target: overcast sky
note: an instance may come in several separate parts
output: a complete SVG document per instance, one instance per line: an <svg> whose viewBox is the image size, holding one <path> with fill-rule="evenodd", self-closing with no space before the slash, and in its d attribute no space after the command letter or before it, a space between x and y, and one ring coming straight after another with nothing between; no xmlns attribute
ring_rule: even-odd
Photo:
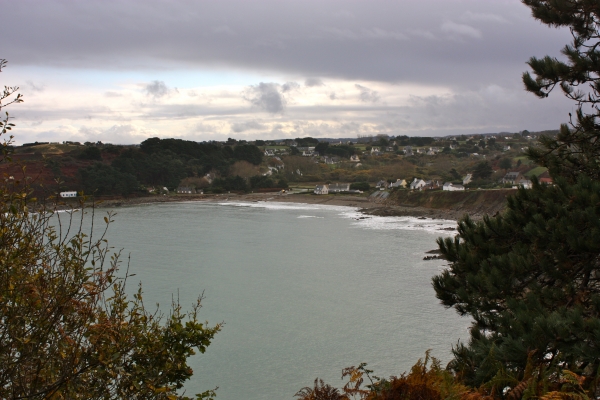
<svg viewBox="0 0 600 400"><path fill-rule="evenodd" d="M517 0L405 0L400 1L306 0L299 1L265 0L178 1L174 0L115 1L0 0L3 21L0 25L1 56L10 62L1 75L1 85L20 86L25 102L7 109L16 119L16 142L76 140L134 144L152 136L205 140L312 137L353 137L378 134L422 136L509 131L557 129L574 107L557 92L543 101L524 91L520 77L530 56L558 55L570 38L569 31L545 27L530 16L530 10Z"/></svg>

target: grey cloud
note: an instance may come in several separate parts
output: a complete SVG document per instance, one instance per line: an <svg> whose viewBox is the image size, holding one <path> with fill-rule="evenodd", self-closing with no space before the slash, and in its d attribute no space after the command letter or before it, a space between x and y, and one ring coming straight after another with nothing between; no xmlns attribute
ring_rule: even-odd
<svg viewBox="0 0 600 400"><path fill-rule="evenodd" d="M112 91L108 91L103 94L107 97L120 97L123 95L117 92Z"/></svg>
<svg viewBox="0 0 600 400"><path fill-rule="evenodd" d="M367 38L374 39L387 39L404 40L408 40L408 36L402 33L393 31L387 31L383 29L377 28L366 29L362 28L362 35Z"/></svg>
<svg viewBox="0 0 600 400"><path fill-rule="evenodd" d="M465 20L481 22L493 22L505 24L510 23L509 21L500 15L489 13L479 13L468 11L466 11L463 17Z"/></svg>
<svg viewBox="0 0 600 400"><path fill-rule="evenodd" d="M318 78L307 78L304 83L306 87L313 87L324 86L324 84L322 80Z"/></svg>
<svg viewBox="0 0 600 400"><path fill-rule="evenodd" d="M154 98L158 98L162 97L166 95L170 92L170 90L163 81L161 81L155 80L145 86L145 90L146 92L149 96L153 96Z"/></svg>
<svg viewBox="0 0 600 400"><path fill-rule="evenodd" d="M254 120L250 121L248 121L237 123L232 124L231 128L234 132L238 133L243 132L250 130L258 130L262 131L267 129L267 126L258 122Z"/></svg>
<svg viewBox="0 0 600 400"><path fill-rule="evenodd" d="M16 65L30 65L48 68L95 69L100 65L112 70L156 70L163 68L221 67L254 71L265 71L294 76L314 76L361 81L416 82L466 88L473 85L484 85L492 81L502 84L518 78L525 68L524 63L531 55L559 54L559 50L571 39L566 29L549 29L531 18L529 9L517 1L433 0L426 2L386 2L377 6L361 0L304 1L291 3L274 0L262 0L259 7L253 2L238 0L221 0L208 6L202 2L147 0L143 3L88 1L73 7L65 7L61 0L21 0L17 2L2 2L3 12L12 17L3 23L0 30L6 36L15 31L27 31L29 35L14 35L3 46L3 56ZM433 40L437 34L463 40ZM465 47L464 40L478 38Z"/></svg>
<svg viewBox="0 0 600 400"><path fill-rule="evenodd" d="M377 91L372 90L367 87L357 84L355 84L355 87L360 90L360 100L364 102L367 102L374 103L378 102L380 98Z"/></svg>
<svg viewBox="0 0 600 400"><path fill-rule="evenodd" d="M481 39L482 35L481 31L471 26L464 24L459 24L451 21L447 21L442 24L441 29L444 33L455 34L461 36L465 36L477 39Z"/></svg>
<svg viewBox="0 0 600 400"><path fill-rule="evenodd" d="M332 100L336 100L337 98L337 96L335 92L331 92L329 96L330 99Z"/></svg>
<svg viewBox="0 0 600 400"><path fill-rule="evenodd" d="M282 91L283 93L292 91L293 90L297 89L301 86L296 82L286 82L286 83L282 85Z"/></svg>
<svg viewBox="0 0 600 400"><path fill-rule="evenodd" d="M283 113L287 102L280 91L280 85L273 83L264 83L262 82L257 85L249 87L243 94L243 98L259 109L274 114L279 113Z"/></svg>
<svg viewBox="0 0 600 400"><path fill-rule="evenodd" d="M45 85L41 84L37 84L31 81L31 80L27 80L29 81L26 81L25 90L30 90L33 92L43 92L45 89Z"/></svg>

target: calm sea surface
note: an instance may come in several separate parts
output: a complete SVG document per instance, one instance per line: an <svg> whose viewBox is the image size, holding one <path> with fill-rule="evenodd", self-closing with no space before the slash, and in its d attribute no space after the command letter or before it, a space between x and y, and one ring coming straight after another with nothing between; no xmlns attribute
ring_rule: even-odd
<svg viewBox="0 0 600 400"><path fill-rule="evenodd" d="M454 222L392 217L368 217L364 220L353 208L285 203L215 203L189 202L120 208L108 234L109 243L131 255L132 291L138 279L142 282L147 304L159 303L167 311L173 295L178 296L186 309L202 291L205 297L200 317L214 323L225 321L225 326L205 353L191 359L194 377L186 387L188 396L217 386L219 400L292 399L295 393L318 377L335 386L341 386L341 369L365 361L378 377L398 374L410 367L429 349L445 363L449 360L451 346L460 338L467 338L468 321L440 305L430 284L431 278L443 268L443 261L423 261L424 252L436 248L435 238L449 234L440 228L454 226Z"/></svg>

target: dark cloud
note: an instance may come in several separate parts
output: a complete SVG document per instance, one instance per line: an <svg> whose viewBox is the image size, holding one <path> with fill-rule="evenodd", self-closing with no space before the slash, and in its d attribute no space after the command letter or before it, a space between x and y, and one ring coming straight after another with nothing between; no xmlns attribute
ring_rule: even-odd
<svg viewBox="0 0 600 400"><path fill-rule="evenodd" d="M292 91L293 90L297 89L301 86L296 82L286 82L286 83L282 85L282 91L283 93Z"/></svg>
<svg viewBox="0 0 600 400"><path fill-rule="evenodd" d="M367 87L357 84L355 84L355 86L360 92L360 100L363 102L367 102L374 103L378 102L380 98L378 92L370 89Z"/></svg>
<svg viewBox="0 0 600 400"><path fill-rule="evenodd" d="M313 87L324 86L324 84L322 80L317 78L307 78L305 81L305 86L309 87Z"/></svg>
<svg viewBox="0 0 600 400"><path fill-rule="evenodd" d="M262 82L255 86L250 86L243 94L243 98L248 101L254 106L259 109L274 114L283 113L287 102L280 91L281 85L274 83L264 83Z"/></svg>
<svg viewBox="0 0 600 400"><path fill-rule="evenodd" d="M530 16L530 10L518 0L490 1L466 0L431 0L424 2L389 1L377 5L359 0L304 1L298 2L227 0L210 3L181 0L147 0L143 2L87 1L72 7L62 0L22 0L1 2L3 13L10 16L0 27L1 35L12 39L3 43L3 56L14 64L58 67L122 70L214 66L285 73L296 76L314 76L366 81L413 82L462 87L518 80L528 57L548 54L560 56L559 51L570 39L568 30L546 28Z"/></svg>
<svg viewBox="0 0 600 400"><path fill-rule="evenodd" d="M145 90L148 95L154 97L154 98L158 98L162 97L166 95L170 92L170 90L163 81L161 81L155 80L145 86Z"/></svg>

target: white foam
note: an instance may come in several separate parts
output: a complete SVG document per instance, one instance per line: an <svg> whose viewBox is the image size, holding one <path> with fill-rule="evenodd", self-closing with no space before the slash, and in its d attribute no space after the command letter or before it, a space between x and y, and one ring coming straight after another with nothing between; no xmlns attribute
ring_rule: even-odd
<svg viewBox="0 0 600 400"><path fill-rule="evenodd" d="M366 229L381 230L417 230L424 231L435 234L445 234L453 236L456 232L446 228L456 228L456 221L436 219L422 219L415 217L373 216L366 216L359 212L355 211L340 214L341 216L355 220L352 224Z"/></svg>
<svg viewBox="0 0 600 400"><path fill-rule="evenodd" d="M344 218L353 219L352 225L365 229L382 230L414 230L423 231L438 235L442 234L447 235L454 236L457 232L446 228L456 228L456 221L439 219L422 219L415 217L371 216L366 215L359 212L359 208L355 207L297 203L277 202L227 202L215 203L219 205L239 207L260 208L272 210L310 210L339 211L338 215ZM301 215L297 218L325 218L322 217L307 215Z"/></svg>
<svg viewBox="0 0 600 400"><path fill-rule="evenodd" d="M231 202L220 202L215 204L226 206L244 207L257 208L261 208L275 210L327 210L338 211L357 210L359 209L353 207L311 204L281 202Z"/></svg>

